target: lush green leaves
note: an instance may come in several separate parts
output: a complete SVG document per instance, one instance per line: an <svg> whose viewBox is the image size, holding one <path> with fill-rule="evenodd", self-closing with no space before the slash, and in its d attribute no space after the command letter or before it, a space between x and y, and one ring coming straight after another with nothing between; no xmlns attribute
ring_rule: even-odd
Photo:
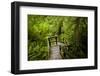
<svg viewBox="0 0 100 76"><path fill-rule="evenodd" d="M63 54L63 58L67 59L68 58L83 58L87 57L87 23L88 25L87 17L82 17L66 16L50 16L34 15L30 15L26 16L28 17L28 60L42 60L47 59L49 58L48 41L47 43L48 37L57 35L58 37L59 42L62 42L67 46L63 47L62 48ZM69 44L72 47L68 47ZM66 49L67 48L69 49Z"/></svg>

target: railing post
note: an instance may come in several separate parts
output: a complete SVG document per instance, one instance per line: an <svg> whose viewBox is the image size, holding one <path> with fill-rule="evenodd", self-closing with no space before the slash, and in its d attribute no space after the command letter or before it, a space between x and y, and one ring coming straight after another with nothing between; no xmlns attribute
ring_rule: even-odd
<svg viewBox="0 0 100 76"><path fill-rule="evenodd" d="M55 37L56 41L56 46L57 44L57 37Z"/></svg>
<svg viewBox="0 0 100 76"><path fill-rule="evenodd" d="M48 38L49 44L50 48L51 47L51 43L50 38Z"/></svg>

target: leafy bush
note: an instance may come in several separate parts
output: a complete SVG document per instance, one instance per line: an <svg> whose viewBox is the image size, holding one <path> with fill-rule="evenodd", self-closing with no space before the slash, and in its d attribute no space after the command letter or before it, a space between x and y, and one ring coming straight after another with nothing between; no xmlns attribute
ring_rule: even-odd
<svg viewBox="0 0 100 76"><path fill-rule="evenodd" d="M87 58L88 53L87 46L87 35L88 29L87 31L88 18L86 17L82 17L66 16L53 16L43 15L45 16L41 15L29 15L27 16L28 18L28 60L44 60L49 59L48 40L47 42L48 38L48 37L53 36L57 36L58 38L58 42L64 43L67 46L62 46L61 49L61 53L64 59L73 58L71 59L76 58Z"/></svg>
<svg viewBox="0 0 100 76"><path fill-rule="evenodd" d="M47 46L42 46L41 44L35 45L33 44L35 43L31 43L29 46L28 51L28 59L29 61L34 60L44 60L48 59L48 50Z"/></svg>

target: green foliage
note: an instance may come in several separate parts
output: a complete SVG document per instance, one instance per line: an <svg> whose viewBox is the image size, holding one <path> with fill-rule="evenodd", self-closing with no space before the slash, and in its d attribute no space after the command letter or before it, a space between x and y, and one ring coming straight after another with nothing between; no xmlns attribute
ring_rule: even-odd
<svg viewBox="0 0 100 76"><path fill-rule="evenodd" d="M28 60L44 60L48 59L48 50L47 46L43 46L42 44L37 44L34 42L30 43L30 44L28 48Z"/></svg>
<svg viewBox="0 0 100 76"><path fill-rule="evenodd" d="M63 47L61 47L61 49L63 53L63 58L67 59L68 58L86 58L87 56L87 38L88 40L87 35L87 26L88 20L87 22L87 17L83 17L61 16L50 16L34 15L29 15L27 16L28 18L28 60L45 60L49 58L48 42L47 41L48 37L57 35L58 39L58 41L63 43L66 45ZM70 48L69 46L70 44Z"/></svg>
<svg viewBox="0 0 100 76"><path fill-rule="evenodd" d="M72 22L70 26L70 29L68 26L69 29L66 31L70 34L67 35L66 33L66 39L68 43L67 42L66 46L62 47L62 49L64 53L63 54L63 58L66 58L64 59L69 58L87 58L87 52L88 54L87 49L87 18L85 17L75 17L77 18L72 18L72 21L70 22ZM69 49L66 49L67 48Z"/></svg>

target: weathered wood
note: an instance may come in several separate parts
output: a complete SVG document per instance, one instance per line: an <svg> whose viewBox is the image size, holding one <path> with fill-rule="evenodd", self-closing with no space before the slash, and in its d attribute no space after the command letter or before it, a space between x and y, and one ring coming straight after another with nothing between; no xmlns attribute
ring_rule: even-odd
<svg viewBox="0 0 100 76"><path fill-rule="evenodd" d="M61 55L60 54L60 50L58 45L54 46L52 46L51 49L50 54L50 58L49 59L51 60L62 59Z"/></svg>
<svg viewBox="0 0 100 76"><path fill-rule="evenodd" d="M56 42L56 46L57 44L57 36L52 36L48 37L49 46L51 47L51 43L54 42ZM56 39L54 40L52 42L52 39Z"/></svg>
<svg viewBox="0 0 100 76"><path fill-rule="evenodd" d="M67 51L69 47L69 46L66 40L63 38L63 42L59 42L57 38L57 36L50 36L52 37L48 37L49 46L50 58L49 57L50 60L55 59L61 59L65 57L65 54L63 49L61 48L66 47ZM56 45L54 46L52 46L52 42L56 42Z"/></svg>

